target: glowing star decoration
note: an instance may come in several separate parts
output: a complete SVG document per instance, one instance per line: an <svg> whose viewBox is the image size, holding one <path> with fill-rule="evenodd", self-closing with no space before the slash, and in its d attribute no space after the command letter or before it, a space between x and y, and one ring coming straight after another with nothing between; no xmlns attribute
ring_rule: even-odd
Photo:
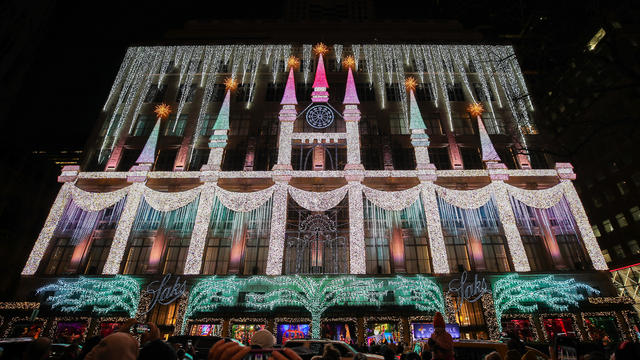
<svg viewBox="0 0 640 360"><path fill-rule="evenodd" d="M413 77L407 77L405 81L405 86L408 91L415 91L415 90L417 86L417 82L415 78Z"/></svg>
<svg viewBox="0 0 640 360"><path fill-rule="evenodd" d="M412 278L398 276L393 280L389 280L389 285L394 291L395 296L399 305L411 305L415 306L417 310L427 312L434 312L438 311L445 314L445 304L442 289L432 280L422 276L418 275Z"/></svg>
<svg viewBox="0 0 640 360"><path fill-rule="evenodd" d="M156 105L154 108L154 112L157 116L158 118L163 119L167 119L172 111L172 109L169 105L162 103L163 104Z"/></svg>
<svg viewBox="0 0 640 360"><path fill-rule="evenodd" d="M116 274L115 278L104 279L100 279L80 277L76 280L66 280L62 279L55 283L47 285L38 289L38 293L54 292L54 295L47 297L46 301L50 302L52 309L56 309L66 313L73 312L91 311L95 314L102 315L117 312L126 312L131 318L136 314L140 297L140 285L136 280L130 277Z"/></svg>
<svg viewBox="0 0 640 360"><path fill-rule="evenodd" d="M237 89L238 85L237 81L232 78L233 77L229 77L225 79L224 83L226 90L234 91Z"/></svg>
<svg viewBox="0 0 640 360"><path fill-rule="evenodd" d="M344 68L355 70L356 62L353 56L349 55L343 60L342 64Z"/></svg>
<svg viewBox="0 0 640 360"><path fill-rule="evenodd" d="M313 50L316 55L324 55L329 52L329 50L327 46L324 43L320 42L313 47Z"/></svg>
<svg viewBox="0 0 640 360"><path fill-rule="evenodd" d="M472 103L467 106L466 110L474 117L481 116L482 114L485 110L482 104L480 103Z"/></svg>
<svg viewBox="0 0 640 360"><path fill-rule="evenodd" d="M291 69L296 69L299 67L300 63L300 62L298 58L294 56L290 56L288 59L287 64L290 70Z"/></svg>
<svg viewBox="0 0 640 360"><path fill-rule="evenodd" d="M257 281L266 283L273 286L270 290L264 293L250 293L246 295L246 304L251 307L262 309L273 309L277 307L295 306L304 308L311 313L312 319L311 325L312 329L312 338L320 338L320 323L322 314L331 306L342 305L380 305L385 291L380 291L382 283L373 279L363 279L350 276L334 278L322 277L324 278L306 277L296 275L271 278L261 278Z"/></svg>
<svg viewBox="0 0 640 360"><path fill-rule="evenodd" d="M583 293L592 294L598 294L599 291L588 285L583 283L577 282L573 278L565 280L557 280L551 275L532 280L521 279L518 274L510 274L493 283L493 294L496 317L501 331L501 318L504 313L509 310L514 310L518 312L527 313L537 312L540 304L555 312L563 312L568 310L570 306L577 306L581 300L586 298Z"/></svg>

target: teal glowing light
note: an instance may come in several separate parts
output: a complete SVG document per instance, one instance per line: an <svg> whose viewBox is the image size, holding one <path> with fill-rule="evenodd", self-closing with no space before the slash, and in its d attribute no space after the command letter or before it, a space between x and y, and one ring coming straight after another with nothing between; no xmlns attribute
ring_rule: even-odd
<svg viewBox="0 0 640 360"><path fill-rule="evenodd" d="M576 282L573 278L565 280L557 280L551 275L531 280L521 279L518 274L510 274L493 283L493 294L496 317L500 331L502 330L501 325L501 318L502 314L509 310L513 310L523 313L529 313L538 311L539 304L555 312L563 312L568 310L569 306L577 306L579 302L585 298L583 292L590 294L598 294L599 291L584 283Z"/></svg>
<svg viewBox="0 0 640 360"><path fill-rule="evenodd" d="M113 278L89 278L81 277L67 280L61 279L56 282L37 289L37 293L54 292L54 295L47 297L46 301L50 302L52 309L58 309L62 312L67 313L86 311L101 315L117 312L125 312L131 317L135 316L140 298L140 286L137 280L127 276L117 275Z"/></svg>

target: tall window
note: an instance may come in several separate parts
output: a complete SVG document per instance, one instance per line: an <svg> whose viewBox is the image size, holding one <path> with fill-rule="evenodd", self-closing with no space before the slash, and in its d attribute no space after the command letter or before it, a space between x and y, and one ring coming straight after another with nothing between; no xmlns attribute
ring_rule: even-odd
<svg viewBox="0 0 640 360"><path fill-rule="evenodd" d="M431 162L435 164L436 168L440 170L446 170L451 169L451 165L448 150L446 147L434 148L436 147L429 147L428 149L429 155Z"/></svg>
<svg viewBox="0 0 640 360"><path fill-rule="evenodd" d="M139 115L134 129L132 133L133 136L148 136L151 132L157 120L150 115Z"/></svg>
<svg viewBox="0 0 640 360"><path fill-rule="evenodd" d="M467 117L455 117L451 120L453 120L454 132L457 135L472 135L475 133L471 122L469 118Z"/></svg>
<svg viewBox="0 0 640 360"><path fill-rule="evenodd" d="M479 149L474 147L461 147L460 150L462 157L465 170L466 169L482 169L483 167Z"/></svg>
<svg viewBox="0 0 640 360"><path fill-rule="evenodd" d="M224 237L220 236L218 237L211 237L207 239L206 247L205 250L202 274L209 275L226 275L228 270L231 246L231 237L229 236Z"/></svg>
<svg viewBox="0 0 640 360"><path fill-rule="evenodd" d="M562 257L565 261L566 265L571 269L584 269L588 263L586 260L584 251L577 236L573 234L566 235L556 235L556 239L558 243Z"/></svg>
<svg viewBox="0 0 640 360"><path fill-rule="evenodd" d="M179 301L174 301L173 303L166 305L157 304L150 314L149 321L150 321L159 326L170 326L175 325L176 319L176 315Z"/></svg>
<svg viewBox="0 0 640 360"><path fill-rule="evenodd" d="M628 222L624 214L625 213L620 213L616 215L616 220L620 228L624 228L624 227L628 226Z"/></svg>
<svg viewBox="0 0 640 360"><path fill-rule="evenodd" d="M375 92L373 86L367 83L356 83L356 90L360 101L375 101Z"/></svg>
<svg viewBox="0 0 640 360"><path fill-rule="evenodd" d="M405 255L405 264L407 273L430 273L431 269L429 255L429 248L426 236L416 237L412 236L404 237Z"/></svg>
<svg viewBox="0 0 640 360"><path fill-rule="evenodd" d="M440 118L440 114L438 113L431 113L429 117L425 119L426 121L427 131L429 135L444 135L444 133Z"/></svg>
<svg viewBox="0 0 640 360"><path fill-rule="evenodd" d="M167 85L165 84L158 86L158 84L151 84L150 88L145 97L144 103L158 103L163 101L167 89Z"/></svg>
<svg viewBox="0 0 640 360"><path fill-rule="evenodd" d="M504 239L501 235L490 235L482 238L482 249L486 267L487 267L487 271L494 272L506 272L510 271L509 263L506 250Z"/></svg>
<svg viewBox="0 0 640 360"><path fill-rule="evenodd" d="M397 83L393 83L391 84L387 84L385 88L386 97L387 101L392 101L396 102L401 100L401 97L399 87Z"/></svg>
<svg viewBox="0 0 640 360"><path fill-rule="evenodd" d="M451 272L455 273L465 271L470 271L471 267L469 257L466 241L465 237L455 236L444 236L448 261Z"/></svg>
<svg viewBox="0 0 640 360"><path fill-rule="evenodd" d="M465 101L465 99L461 84L459 83L454 83L453 87L449 84L446 85L447 89L447 93L449 101Z"/></svg>
<svg viewBox="0 0 640 360"><path fill-rule="evenodd" d="M176 119L175 115L171 116L170 117L165 130L165 136L183 136L188 117L188 114L181 114L179 119Z"/></svg>
<svg viewBox="0 0 640 360"><path fill-rule="evenodd" d="M241 102L248 102L250 99L250 85L248 84L239 84L236 90L236 101Z"/></svg>
<svg viewBox="0 0 640 360"><path fill-rule="evenodd" d="M366 237L366 252L367 274L390 274L391 272L389 250L389 240L385 237L376 238L370 237Z"/></svg>
<svg viewBox="0 0 640 360"><path fill-rule="evenodd" d="M163 270L163 274L171 273L176 274L180 274L184 273L184 267L189 246L190 238L181 236L169 238L166 252L166 256Z"/></svg>
<svg viewBox="0 0 640 360"><path fill-rule="evenodd" d="M225 85L220 83L213 84L213 88L211 96L209 99L209 102L222 102L225 96Z"/></svg>
<svg viewBox="0 0 640 360"><path fill-rule="evenodd" d="M52 253L49 258L49 261L45 269L45 274L50 275L56 275L65 274L70 263L75 247L70 238L59 238L55 240Z"/></svg>
<svg viewBox="0 0 640 360"><path fill-rule="evenodd" d="M416 88L415 92L416 98L419 101L431 101L433 98L433 94L434 92L431 83L420 83Z"/></svg>
<svg viewBox="0 0 640 360"><path fill-rule="evenodd" d="M95 275L100 274L103 268L107 258L111 244L111 238L93 238L86 265L84 269L84 273L90 275Z"/></svg>
<svg viewBox="0 0 640 360"><path fill-rule="evenodd" d="M186 98L186 102L192 102L194 98L196 87L197 89L197 84L192 84L188 85L188 93ZM181 100L183 93L187 88L187 84L184 84L180 85L176 96L176 100L175 101L179 103Z"/></svg>
<svg viewBox="0 0 640 360"><path fill-rule="evenodd" d="M247 275L260 274L264 274L266 271L266 267L269 244L269 237L267 233L263 236L258 237L256 236L248 236L246 243L246 254L244 260L244 267L243 274Z"/></svg>
<svg viewBox="0 0 640 360"><path fill-rule="evenodd" d="M524 246L528 261L532 271L543 271L551 269L550 261L548 252L543 241L542 237L533 235L523 235L522 239Z"/></svg>
<svg viewBox="0 0 640 360"><path fill-rule="evenodd" d="M472 85L476 98L480 100L481 101L486 101L488 100L484 90L481 84L479 83L473 83ZM493 92L490 86L487 86L489 94L489 97L491 101L495 101L495 97Z"/></svg>
<svg viewBox="0 0 640 360"><path fill-rule="evenodd" d="M149 238L133 238L130 245L123 273L126 274L144 274L147 272L149 259L153 243L153 239Z"/></svg>

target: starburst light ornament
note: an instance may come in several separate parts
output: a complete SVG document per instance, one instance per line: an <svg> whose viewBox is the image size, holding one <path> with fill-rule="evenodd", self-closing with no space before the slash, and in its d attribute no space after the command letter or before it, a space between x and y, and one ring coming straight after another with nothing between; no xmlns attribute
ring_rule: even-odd
<svg viewBox="0 0 640 360"><path fill-rule="evenodd" d="M313 47L313 50L316 55L323 55L329 52L329 50L327 46L324 43L320 42Z"/></svg>
<svg viewBox="0 0 640 360"><path fill-rule="evenodd" d="M476 117L481 116L481 115L485 110L482 104L480 103L472 103L467 106L467 110L472 116Z"/></svg>
<svg viewBox="0 0 640 360"><path fill-rule="evenodd" d="M405 86L408 91L413 91L415 90L417 86L417 82L415 78L413 77L408 77L405 81Z"/></svg>
<svg viewBox="0 0 640 360"><path fill-rule="evenodd" d="M290 69L296 69L299 67L300 63L299 59L298 58L294 56L290 56L287 63Z"/></svg>
<svg viewBox="0 0 640 360"><path fill-rule="evenodd" d="M226 90L228 90L233 91L237 89L238 85L237 81L230 77L227 77L224 82Z"/></svg>
<svg viewBox="0 0 640 360"><path fill-rule="evenodd" d="M172 109L169 105L162 103L163 104L156 105L154 109L154 113L161 119L165 119L169 116L172 111Z"/></svg>
<svg viewBox="0 0 640 360"><path fill-rule="evenodd" d="M344 68L355 70L355 64L356 64L355 60L353 56L349 55L344 59L342 63Z"/></svg>

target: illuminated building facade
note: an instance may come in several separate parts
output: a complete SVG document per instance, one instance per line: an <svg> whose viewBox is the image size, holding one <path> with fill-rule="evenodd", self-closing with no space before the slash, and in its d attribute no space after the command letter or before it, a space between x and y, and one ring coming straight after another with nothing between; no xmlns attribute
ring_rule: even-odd
<svg viewBox="0 0 640 360"><path fill-rule="evenodd" d="M391 338L407 342L429 331L423 325L441 310L464 338L499 338L501 330L516 330L529 341L543 341L561 332L594 341L605 335L618 339L634 337L635 318L628 297L617 297L608 275L607 266L572 181L576 178L570 163L557 163L552 169L521 151L527 141L535 141L533 105L511 46L461 45L303 44L130 47L103 108L100 123L83 166L65 166L58 180L63 184L25 266L19 300L30 302L3 304L4 331L7 336L40 329L60 338L109 332L125 316L157 322L165 333L220 334L244 339L259 326L273 330L281 341L298 336L323 336L363 342ZM464 288L471 283L473 295Z"/></svg>

